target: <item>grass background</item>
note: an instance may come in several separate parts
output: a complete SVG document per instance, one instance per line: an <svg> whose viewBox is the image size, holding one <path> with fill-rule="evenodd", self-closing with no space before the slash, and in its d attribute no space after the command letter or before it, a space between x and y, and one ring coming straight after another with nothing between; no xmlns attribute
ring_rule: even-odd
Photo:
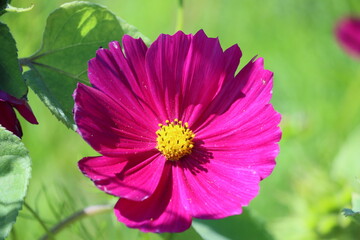
<svg viewBox="0 0 360 240"><path fill-rule="evenodd" d="M184 20L183 31L191 34L203 28L210 37L219 37L224 48L238 43L243 52L242 67L254 56L259 55L265 59L265 67L275 73L272 104L283 116L281 150L274 173L262 183L261 193L249 206L255 215L262 219L276 239L356 239L360 233L359 228L340 214L342 207L351 207L352 194L358 190L357 179L360 174L359 160L360 128L360 62L348 57L337 44L333 32L336 22L342 17L351 14L360 14L360 2L356 0L265 0L261 1L245 0L184 0ZM23 141L29 150L33 163L33 172L26 201L40 216L49 227L78 209L88 205L106 203L115 203L115 199L100 192L77 170L77 161L83 157L97 154L77 135L58 121L31 91L29 101L40 124L36 127L22 120L24 134ZM173 34L175 30L178 0L92 0L108 7L113 12L135 26L153 41L161 33ZM12 6L27 7L33 3L34 7L31 11L19 14L11 13L2 16L0 20L8 24L17 43L20 57L28 57L40 47L47 16L61 4L70 1L12 0ZM136 239L140 233L135 230L129 230L115 220L110 212L77 223L60 234L57 239ZM37 239L45 232L26 209L21 212L10 239ZM144 239L154 239L155 235L140 235Z"/></svg>

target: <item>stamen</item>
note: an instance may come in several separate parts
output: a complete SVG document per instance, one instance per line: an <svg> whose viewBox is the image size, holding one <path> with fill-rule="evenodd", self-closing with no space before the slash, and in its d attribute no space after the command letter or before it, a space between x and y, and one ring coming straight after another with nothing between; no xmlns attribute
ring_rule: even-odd
<svg viewBox="0 0 360 240"><path fill-rule="evenodd" d="M179 119L175 119L171 122L168 120L165 121L167 125L159 124L157 125L161 128L156 132L157 136L157 144L156 148L165 156L167 160L174 161L180 160L182 157L191 153L194 146L193 140L195 135L189 128L187 121L183 126L183 122L178 120Z"/></svg>

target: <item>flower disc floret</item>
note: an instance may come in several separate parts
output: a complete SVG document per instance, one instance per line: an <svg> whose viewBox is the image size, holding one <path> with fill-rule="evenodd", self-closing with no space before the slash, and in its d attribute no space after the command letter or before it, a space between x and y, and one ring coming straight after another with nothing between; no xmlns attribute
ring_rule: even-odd
<svg viewBox="0 0 360 240"><path fill-rule="evenodd" d="M174 161L180 160L183 157L191 153L194 146L193 140L195 135L189 128L188 123L183 124L182 121L178 121L176 118L173 122L166 120L166 125L159 124L160 129L156 132L157 136L157 144L156 148L165 156L167 160Z"/></svg>

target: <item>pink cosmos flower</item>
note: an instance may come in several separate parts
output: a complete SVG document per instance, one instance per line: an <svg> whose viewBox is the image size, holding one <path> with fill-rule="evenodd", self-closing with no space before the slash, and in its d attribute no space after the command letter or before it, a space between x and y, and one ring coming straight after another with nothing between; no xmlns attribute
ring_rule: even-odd
<svg viewBox="0 0 360 240"><path fill-rule="evenodd" d="M336 27L335 31L338 41L347 53L355 57L356 58L360 58L360 19L359 17L355 17L351 16L353 17L349 17L341 19L338 23Z"/></svg>
<svg viewBox="0 0 360 240"><path fill-rule="evenodd" d="M114 208L118 220L133 228L137 228L146 232L180 232L190 227L193 218L216 219L240 213L259 192L259 182L270 175L275 165L275 158L279 153L278 143L282 135L279 128L280 116L269 102L271 98L273 73L263 68L263 59L252 59L240 72L235 74L242 54L237 44L223 51L217 39L207 37L202 30L194 35L186 35L181 31L172 36L163 34L148 48L141 39L123 36L122 48L118 42L111 42L108 49L99 49L94 59L90 60L88 74L92 87L79 83L74 94L75 103L74 114L79 134L97 151L103 156L87 157L79 161L80 170L100 189L120 198Z"/></svg>
<svg viewBox="0 0 360 240"><path fill-rule="evenodd" d="M0 90L0 125L12 132L16 135L21 138L23 134L22 129L20 123L17 118L14 109L15 107L19 113L29 122L33 124L38 124L38 123L31 109L26 100L16 98L5 92Z"/></svg>

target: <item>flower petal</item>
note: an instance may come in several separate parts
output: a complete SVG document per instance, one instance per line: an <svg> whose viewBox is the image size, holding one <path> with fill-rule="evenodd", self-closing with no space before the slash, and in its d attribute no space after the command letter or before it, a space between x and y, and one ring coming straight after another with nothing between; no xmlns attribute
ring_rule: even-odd
<svg viewBox="0 0 360 240"><path fill-rule="evenodd" d="M0 90L0 101L3 101L8 103L12 106L16 108L21 115L29 122L33 124L38 124L38 123L29 105L26 100L22 99L19 99L5 92Z"/></svg>
<svg viewBox="0 0 360 240"><path fill-rule="evenodd" d="M201 132L202 128L206 128L207 134L212 129L218 132L218 128L212 127L208 127L209 122L217 125L221 124L220 128L224 128L231 127L236 128L245 121L238 122L245 117L251 117L257 114L264 106L268 104L272 96L273 76L272 72L264 69L263 59L261 58L255 60L251 60L238 74L236 77L225 82L217 96L198 120L198 121L191 126L194 132ZM214 121L215 118L219 120Z"/></svg>
<svg viewBox="0 0 360 240"><path fill-rule="evenodd" d="M233 69L232 76L235 71L234 64L227 65L227 61L225 58L229 56L223 52L218 39L212 38L208 38L202 30L193 36L178 32L172 36L161 34L158 39L151 45L147 53L146 58L147 70L149 81L153 83L151 90L158 104L157 108L163 111L162 115L171 120L177 118L186 121L190 121L197 118L197 117L214 97L228 73L225 68Z"/></svg>
<svg viewBox="0 0 360 240"><path fill-rule="evenodd" d="M199 171L192 171L196 166L201 158L206 157L199 151L193 153L187 158L181 160L180 164L181 168L178 168L174 174L177 178L179 187L182 191L182 203L185 209L194 217L204 219L216 219L242 213L242 206L247 206L252 199L258 194L260 178L255 171L251 169L241 168L237 168L231 165L212 159L206 164L202 166L203 169Z"/></svg>
<svg viewBox="0 0 360 240"><path fill-rule="evenodd" d="M236 115L233 117L242 123L236 128L231 127L218 128L218 132L214 131L204 139L202 147L213 154L214 159L231 164L237 167L250 168L256 171L262 179L268 177L275 166L275 159L279 152L279 147L277 143L281 138L281 132L278 126L280 119L280 115L274 111L271 105L267 105L251 118L243 117L244 119L238 119Z"/></svg>
<svg viewBox="0 0 360 240"><path fill-rule="evenodd" d="M146 59L147 47L144 42L140 39L135 39L128 35L124 35L122 40L123 44L125 57L127 64L125 64L123 59L123 55L116 51L112 49L110 44L110 49L119 63L123 63L120 66L121 68L125 68L124 74L128 80L134 91L138 95L143 97L145 102L149 104L149 106L154 107L156 106L154 99L151 93L148 88L152 84L149 80L147 75L145 59Z"/></svg>
<svg viewBox="0 0 360 240"><path fill-rule="evenodd" d="M153 103L142 94L146 92L142 83L147 78L140 69L133 68L133 64L141 65L145 65L141 59L146 57L143 55L146 53L147 49L146 45L139 38L138 40L132 39L134 43L131 45L137 52L137 58L136 58L129 54L132 59L126 59L118 42L113 42L109 43L109 49L99 49L96 53L96 57L89 61L88 76L92 85L97 89L104 93L126 109L130 113L135 117L140 118L144 118L144 112L147 112L147 118L143 119L151 124L152 123L158 124L160 122L158 118L158 113L154 112L153 107L149 104Z"/></svg>
<svg viewBox="0 0 360 240"><path fill-rule="evenodd" d="M185 96L183 103L186 108L184 112L183 120L191 123L201 115L204 108L212 101L226 77L227 77L225 56L219 42L218 38L208 38L204 32L201 30L194 35L186 61L186 63L184 71L186 80L183 83L183 93Z"/></svg>
<svg viewBox="0 0 360 240"><path fill-rule="evenodd" d="M20 123L17 118L14 110L12 106L8 103L0 100L0 111L1 115L0 120L0 125L7 129L7 130L12 132L20 138L22 137L22 129Z"/></svg>
<svg viewBox="0 0 360 240"><path fill-rule="evenodd" d="M152 149L156 146L156 137L155 133L157 129L156 124L147 124L147 122L131 115L128 109L124 108L112 99L100 91L82 84L78 84L78 86L74 93L75 104L74 111L74 118L80 134L92 147L103 155L112 156L126 152L140 152Z"/></svg>
<svg viewBox="0 0 360 240"><path fill-rule="evenodd" d="M257 145L253 145L247 144L222 148L221 146L213 146L207 147L208 151L212 151L212 157L218 161L226 164L231 165L236 168L246 168L255 171L259 176L261 180L269 176L272 172L276 164L275 159L279 152L279 148L278 144L274 141L264 142L265 143L260 143ZM219 143L219 145L223 145L223 143Z"/></svg>
<svg viewBox="0 0 360 240"><path fill-rule="evenodd" d="M137 228L145 232L179 232L184 231L190 227L191 223L191 217L185 210L180 200L178 183L173 179L172 172L173 164L167 161L165 167L162 177L158 186L153 195L152 195L147 199L140 202L128 200L123 198L119 200L115 206L114 211L119 221L125 223L128 227Z"/></svg>
<svg viewBox="0 0 360 240"><path fill-rule="evenodd" d="M33 124L38 124L38 123L31 109L26 100L17 98L5 92L0 90L0 114L1 112L0 124L8 130L12 132L20 138L23 136L22 129L20 123L17 118L17 117L13 108L16 108L21 115L29 122Z"/></svg>
<svg viewBox="0 0 360 240"><path fill-rule="evenodd" d="M268 176L272 171L275 165L275 158L279 151L278 142L280 141L281 133L279 126L281 116L273 108L269 102L271 97L272 81L272 72L263 69L263 60L260 58L247 64L239 73L233 81L226 82L218 96L204 114L203 122L198 127L194 126L196 138L204 140L202 147L214 153L214 158L220 161L229 163L237 167L247 168L248 167L256 171L262 179Z"/></svg>
<svg viewBox="0 0 360 240"><path fill-rule="evenodd" d="M159 182L166 160L155 150L149 152L143 153L137 155L131 154L124 155L123 157L107 157L103 156L99 157L88 157L79 161L79 168L84 174L86 176L90 178L98 188L112 195L137 201L141 201L149 197L154 191Z"/></svg>
<svg viewBox="0 0 360 240"><path fill-rule="evenodd" d="M150 90L157 104L157 108L165 120L172 120L176 118L181 118L181 109L183 97L182 92L182 82L186 79L183 72L184 67L191 41L191 36L178 31L177 33L172 36L161 34L158 38L150 47L146 56L146 70L148 74L150 86L149 90Z"/></svg>
<svg viewBox="0 0 360 240"><path fill-rule="evenodd" d="M235 146L246 145L257 146L257 143L270 142L278 142L282 136L278 125L282 117L273 109L272 105L268 104L253 113L243 114L239 113L237 114L230 111L216 118L217 121L221 121L218 125L212 124L208 131L203 131L196 136L204 140L207 147L212 146L212 143L217 142L215 146L224 147L225 150ZM221 122L226 117L222 116L225 115L232 118L229 122Z"/></svg>
<svg viewBox="0 0 360 240"><path fill-rule="evenodd" d="M29 104L24 100L22 101L25 101L21 104L17 105L13 105L21 115L21 116L29 122L33 124L38 124L37 120L33 113Z"/></svg>
<svg viewBox="0 0 360 240"><path fill-rule="evenodd" d="M337 25L335 30L338 41L343 48L347 52L351 55L357 58L360 58L360 17L351 16L343 19L339 21Z"/></svg>

